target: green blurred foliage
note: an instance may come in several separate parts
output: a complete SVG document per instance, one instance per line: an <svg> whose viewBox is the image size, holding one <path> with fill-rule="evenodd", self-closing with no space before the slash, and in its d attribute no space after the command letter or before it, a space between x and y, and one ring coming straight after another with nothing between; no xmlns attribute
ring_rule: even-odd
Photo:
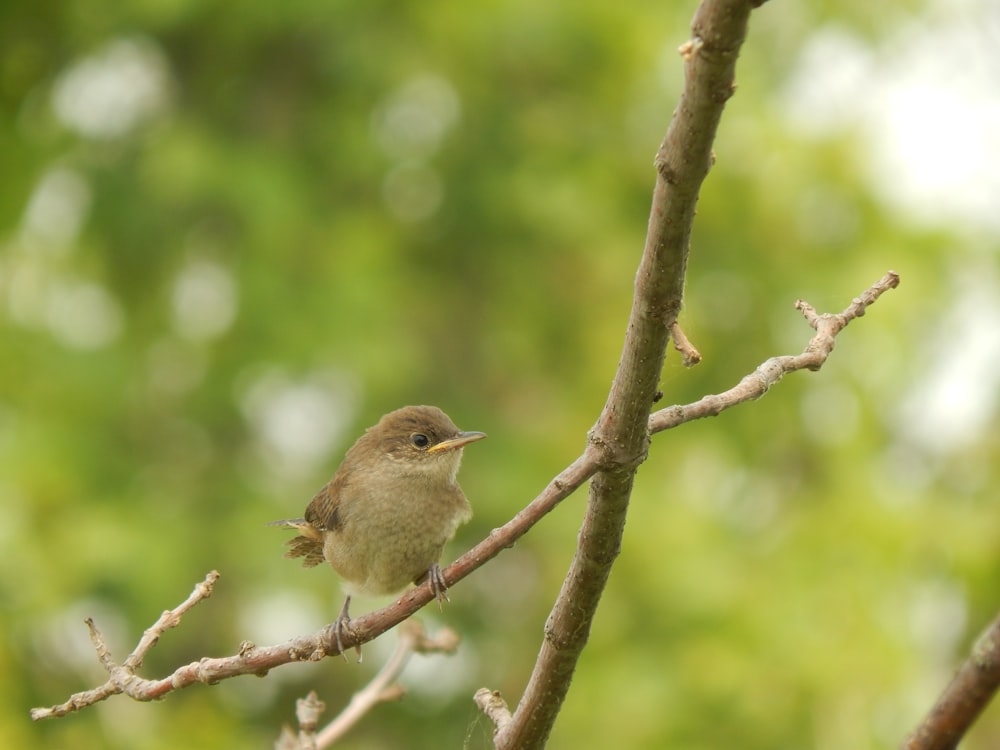
<svg viewBox="0 0 1000 750"><path fill-rule="evenodd" d="M316 688L332 716L376 670L393 637L369 646L363 666L330 661L183 691L154 706L118 697L64 719L33 725L27 713L104 680L81 620L92 615L120 660L163 609L180 602L209 569L222 571L218 588L151 652L142 674L156 677L201 656L233 653L243 638L272 643L317 628L334 617L341 598L330 570L305 571L281 557L283 536L264 523L300 513L354 437L383 412L406 403L434 403L491 439L468 449L461 480L477 511L448 554L457 554L514 514L581 450L617 363L648 212L654 154L680 90L683 65L674 50L686 39L694 4L500 3L185 2L14 3L0 9L0 363L0 602L0 746L65 748L269 747L300 696ZM874 45L922 9L921 3L768 4L755 15L693 234L684 325L706 361L687 372L672 353L663 375L664 405L727 389L769 355L799 352L811 333L791 306L798 296L835 311L892 266L904 283L846 331L822 373L793 375L761 401L656 437L637 481L625 543L551 747L893 748L928 705L975 634L999 607L998 431L991 411L971 439L930 449L910 436L902 413L936 358L962 354L932 349L934 324L959 304L958 271L996 237L918 227L886 209L866 184L855 137L806 138L785 123L775 100L810 32L834 22ZM546 615L571 556L585 495L566 501L524 539L454 590L450 606L421 616L462 632L458 656L414 661L404 702L379 708L345 739L344 747L489 747L490 728L470 699L485 684L516 702L534 660ZM68 74L111 56L114 70L153 76L117 82L149 96L138 109ZM967 747L993 747L1000 733L996 708L983 718Z"/></svg>

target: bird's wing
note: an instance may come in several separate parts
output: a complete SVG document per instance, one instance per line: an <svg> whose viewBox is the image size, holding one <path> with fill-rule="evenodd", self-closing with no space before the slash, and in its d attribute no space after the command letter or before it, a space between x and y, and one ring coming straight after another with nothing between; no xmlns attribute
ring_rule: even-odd
<svg viewBox="0 0 1000 750"><path fill-rule="evenodd" d="M313 567L325 561L324 548L324 532L335 530L340 527L339 500L340 493L346 481L344 473L338 473L332 480L319 490L307 507L304 518L274 522L269 525L291 527L300 534L286 542L289 548L284 555L288 558L303 558L303 567Z"/></svg>
<svg viewBox="0 0 1000 750"><path fill-rule="evenodd" d="M345 474L338 474L322 488L316 494L307 507L305 514L305 521L320 530L335 530L342 524L339 512L339 499L346 483Z"/></svg>

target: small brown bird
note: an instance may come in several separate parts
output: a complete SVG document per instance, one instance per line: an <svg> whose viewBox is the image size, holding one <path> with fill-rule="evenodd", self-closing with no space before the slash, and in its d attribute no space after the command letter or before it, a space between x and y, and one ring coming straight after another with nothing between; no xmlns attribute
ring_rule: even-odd
<svg viewBox="0 0 1000 750"><path fill-rule="evenodd" d="M470 520L473 511L456 480L464 446L487 436L481 432L462 432L442 410L432 406L407 406L384 415L378 423L366 431L348 451L336 473L309 503L303 519L277 521L270 525L293 527L300 535L288 541L287 558L302 557L304 567L314 567L325 559L344 581L348 595L333 628L338 648L342 651L342 636L350 626L349 607L352 594L395 594L410 584L428 580L439 603L448 598L438 562L445 544L452 538L458 526Z"/></svg>

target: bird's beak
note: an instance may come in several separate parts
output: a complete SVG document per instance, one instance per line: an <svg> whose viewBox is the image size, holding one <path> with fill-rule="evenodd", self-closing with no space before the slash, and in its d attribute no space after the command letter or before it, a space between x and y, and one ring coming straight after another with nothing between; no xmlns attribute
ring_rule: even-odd
<svg viewBox="0 0 1000 750"><path fill-rule="evenodd" d="M480 440L488 436L482 432L470 431L468 432L460 432L457 436L434 445L427 449L427 453L459 449L470 443Z"/></svg>

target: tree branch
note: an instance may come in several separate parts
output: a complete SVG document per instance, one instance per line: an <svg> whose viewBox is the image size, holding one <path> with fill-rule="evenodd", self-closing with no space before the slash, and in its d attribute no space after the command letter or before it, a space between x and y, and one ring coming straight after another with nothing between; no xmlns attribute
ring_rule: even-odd
<svg viewBox="0 0 1000 750"><path fill-rule="evenodd" d="M732 388L720 394L708 395L689 405L675 405L659 410L650 416L648 427L652 434L698 419L717 415L727 409L744 402L760 398L787 373L802 369L819 370L833 350L836 335L853 320L864 315L867 308L885 292L899 285L899 275L893 271L889 272L858 297L841 313L819 315L806 301L798 300L794 305L817 332L802 353L769 358Z"/></svg>
<svg viewBox="0 0 1000 750"><path fill-rule="evenodd" d="M242 643L237 654L228 657L204 658L181 667L163 679L142 679L133 673L166 629L179 625L181 616L210 594L220 574L213 570L176 609L166 611L147 631L121 667L115 664L99 630L91 620L87 621L98 657L109 673L109 681L96 688L75 694L61 705L31 709L32 720L60 717L123 692L138 701L154 700L196 683L210 684L239 675L259 675L284 664L307 660L315 661L339 653L329 627L273 646L259 647L248 641ZM801 355L770 358L726 393L704 398L691 404L667 407L649 417L649 432L654 433L694 420L718 414L745 401L758 398L787 373L797 369L818 369L833 347L832 338L885 291L898 285L898 276L891 271L838 315L817 315L807 303L797 303L817 332ZM557 505L600 469L599 452L590 444L584 453L552 480L542 492L508 522L494 531L442 571L447 584L451 587L513 544ZM345 650L369 641L395 626L433 599L433 592L425 585L409 591L393 604L352 620L352 632L344 635L343 644ZM486 690L499 704L503 703L499 695ZM502 713L491 710L489 716L495 720Z"/></svg>
<svg viewBox="0 0 1000 750"><path fill-rule="evenodd" d="M146 630L136 647L121 666L114 663L107 645L92 619L86 619L91 639L99 659L109 674L109 680L99 687L73 695L63 704L47 708L35 708L31 710L31 719L36 720L62 716L81 708L104 700L112 695L125 693L140 700L148 700L152 698L138 698L133 692L141 693L144 681L134 675L135 670L140 667L145 656L157 643L160 637L166 630L178 626L183 615L201 601L211 595L220 574L213 570L194 589L187 599L174 609L164 611L156 622Z"/></svg>
<svg viewBox="0 0 1000 750"><path fill-rule="evenodd" d="M974 645L969 657L949 684L924 720L901 745L901 750L953 750L1000 687L1000 616L998 616Z"/></svg>
<svg viewBox="0 0 1000 750"><path fill-rule="evenodd" d="M589 445L600 455L601 469L592 479L588 504L575 555L545 627L545 635L531 678L510 722L495 734L496 748L543 748L566 695L612 566L619 550L635 473L647 452L649 440L648 422L672 328L681 308L690 236L700 188L713 160L711 148L724 105L734 91L735 62L746 35L751 10L761 3L744 0L703 0L692 22L692 39L680 48L685 62L685 89L655 159L656 178L644 252L636 275L633 303L620 362L604 408L589 436Z"/></svg>
<svg viewBox="0 0 1000 750"><path fill-rule="evenodd" d="M271 669L288 663L319 660L340 653L331 625L273 646L259 647L248 641L242 643L237 654L225 657L206 657L181 667L163 679L142 679L131 671L140 665L145 652L154 645L162 631L177 624L181 615L209 594L219 574L213 571L186 601L174 610L165 612L154 626L148 630L128 661L132 668L115 665L100 633L92 621L88 621L98 658L109 672L110 679L100 687L74 694L65 702L56 706L33 708L30 713L33 720L61 717L114 695L123 693L138 701L156 700L175 690L199 683L210 684L241 675L264 675ZM501 528L496 529L442 572L448 587L452 586L510 546L562 500L573 492L597 470L596 458L589 450L553 479L542 493ZM342 639L343 648L347 650L372 640L409 617L435 597L428 584L409 590L394 604L352 620L351 629Z"/></svg>
<svg viewBox="0 0 1000 750"><path fill-rule="evenodd" d="M648 422L649 433L654 434L704 417L715 416L730 408L761 397L787 374L799 370L819 370L833 351L836 336L853 320L864 315L866 309L885 292L898 286L900 278L896 272L889 271L851 303L843 312L835 314L817 314L811 305L800 299L795 304L810 325L818 332L808 343L801 354L780 356L769 358L732 388L720 394L710 395L690 404L669 406L650 415ZM482 687L475 695L476 703L495 724L497 736L501 736L511 721L511 715L499 693ZM552 615L546 626L546 639L554 636ZM518 515L531 515L532 504ZM574 466L584 461L586 453ZM503 532L507 526L493 533ZM591 468L587 463L583 468Z"/></svg>
<svg viewBox="0 0 1000 750"><path fill-rule="evenodd" d="M317 732L318 719L325 707L314 692L297 702L298 735L285 726L276 745L276 750L322 750L331 746L378 704L401 699L405 694L405 688L396 681L414 654L442 653L451 654L457 650L459 639L458 634L446 627L433 638L429 637L421 624L414 620L409 620L400 627L398 643L395 650L383 667L367 686L353 696L347 707L323 729Z"/></svg>

